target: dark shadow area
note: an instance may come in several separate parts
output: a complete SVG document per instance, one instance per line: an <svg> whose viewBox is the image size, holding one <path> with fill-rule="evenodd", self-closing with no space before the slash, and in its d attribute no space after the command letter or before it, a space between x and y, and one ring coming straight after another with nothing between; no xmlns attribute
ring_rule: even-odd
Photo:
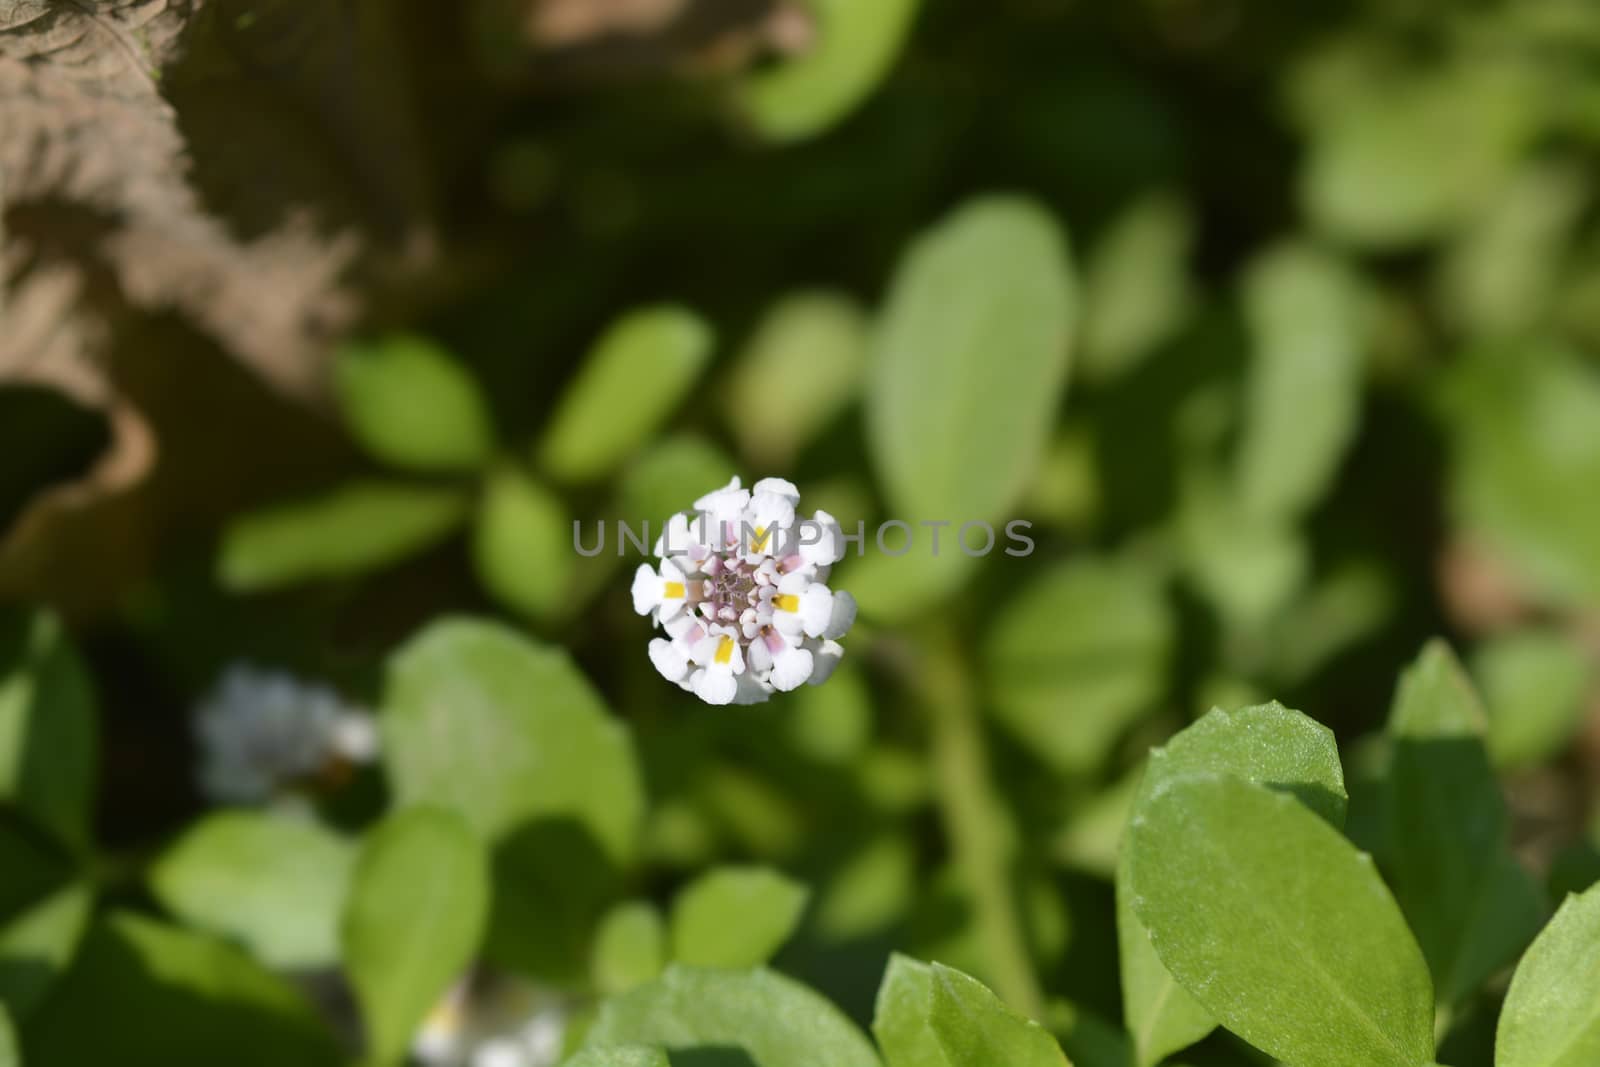
<svg viewBox="0 0 1600 1067"><path fill-rule="evenodd" d="M490 934L486 942L496 962L512 970L560 981L578 978L586 973L591 930L618 892L621 877L592 834L573 817L559 816L530 821L502 839L493 856L494 900Z"/></svg>

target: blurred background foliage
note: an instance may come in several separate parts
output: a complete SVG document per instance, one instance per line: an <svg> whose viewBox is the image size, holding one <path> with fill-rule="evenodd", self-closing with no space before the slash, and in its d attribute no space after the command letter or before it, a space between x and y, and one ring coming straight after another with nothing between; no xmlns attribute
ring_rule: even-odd
<svg viewBox="0 0 1600 1067"><path fill-rule="evenodd" d="M270 1036L262 1062L302 1061L331 1037L274 978L205 962L223 934L272 970L319 974L336 960L357 833L419 797L453 807L492 853L479 895L489 960L576 1000L625 988L669 958L718 960L715 866L771 864L811 889L775 907L804 917L777 962L864 1018L891 948L963 967L1025 1011L1049 1011L1082 1063L1122 1041L1112 886L1118 837L1147 750L1205 710L1278 698L1335 728L1352 771L1352 835L1390 763L1379 740L1400 668L1435 634L1459 649L1481 691L1518 859L1558 890L1600 877L1600 8L1580 0L1354 2L949 0L486 0L463 4L133 0L55 7L0 1L0 157L6 303L0 339L0 591L17 605L0 634L1 993L44 1063L86 1062L96 1040L216 1001L217 1034L246 1023ZM700 707L655 676L623 587L632 562L573 552L572 522L661 520L734 474L784 476L845 523L911 522L914 552L846 559L835 577L863 606L843 669L828 683L748 710ZM296 673L383 713L383 765L298 786L321 820L229 827L196 789L190 710L239 661ZM356 994L404 1050L421 1002L371 962L349 968ZM429 835L460 848L459 829L388 818L361 861L426 872ZM973 559L952 548L962 522L1029 520L1035 552ZM167 958L219 983L198 993L149 983ZM462 705L486 715L480 748L447 743ZM210 1038L180 1049L135 1043L126 1062L181 1062ZM1225 1034L1189 1054L1195 1064L1249 1061ZM80 1021L123 987L142 989L90 1033ZM950 520L934 561L923 520Z"/></svg>

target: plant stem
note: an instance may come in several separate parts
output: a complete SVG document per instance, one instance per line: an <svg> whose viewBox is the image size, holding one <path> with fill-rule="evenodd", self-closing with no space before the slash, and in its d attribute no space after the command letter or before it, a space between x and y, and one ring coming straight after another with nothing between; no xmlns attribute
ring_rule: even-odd
<svg viewBox="0 0 1600 1067"><path fill-rule="evenodd" d="M1042 1018L1043 1000L1028 949L1012 881L1016 837L991 778L987 750L969 672L958 642L947 631L925 631L917 649L917 674L914 684L929 721L938 804L955 865L972 899L977 933L997 993L1015 1009L1035 1019Z"/></svg>

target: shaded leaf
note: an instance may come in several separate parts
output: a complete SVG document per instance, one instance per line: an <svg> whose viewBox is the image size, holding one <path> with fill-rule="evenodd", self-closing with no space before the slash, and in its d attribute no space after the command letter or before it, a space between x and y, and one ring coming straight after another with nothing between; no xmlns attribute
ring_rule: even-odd
<svg viewBox="0 0 1600 1067"><path fill-rule="evenodd" d="M1084 270L1082 360L1084 376L1095 381L1109 381L1127 373L1183 324L1194 300L1187 262L1194 235L1193 215L1182 199L1170 193L1156 193L1137 200L1116 219L1090 252Z"/></svg>
<svg viewBox="0 0 1600 1067"><path fill-rule="evenodd" d="M44 998L52 986L68 968L88 925L94 897L88 886L73 884L55 892L0 928L0 999L17 1019L25 1018Z"/></svg>
<svg viewBox="0 0 1600 1067"><path fill-rule="evenodd" d="M0 616L0 802L9 803L70 846L81 849L89 843L99 742L94 695L87 672L58 620L47 613Z"/></svg>

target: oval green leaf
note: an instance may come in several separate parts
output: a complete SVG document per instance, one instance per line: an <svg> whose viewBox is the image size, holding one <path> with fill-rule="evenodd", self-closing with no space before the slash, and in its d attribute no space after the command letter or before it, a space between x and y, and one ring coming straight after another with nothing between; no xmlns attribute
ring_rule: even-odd
<svg viewBox="0 0 1600 1067"><path fill-rule="evenodd" d="M514 609L536 619L553 617L566 607L576 558L572 540L572 521L563 500L513 467L502 467L491 474L485 484L474 529L472 547L474 563L481 583L499 600Z"/></svg>
<svg viewBox="0 0 1600 1067"><path fill-rule="evenodd" d="M800 920L810 895L806 887L767 867L724 867L707 872L682 890L674 901L671 916L671 936L674 960L693 966L739 969L766 963L792 934Z"/></svg>
<svg viewBox="0 0 1600 1067"><path fill-rule="evenodd" d="M463 820L448 811L418 807L394 814L371 833L357 861L341 932L345 967L363 1014L369 1060L377 1065L402 1062L419 1023L449 986L458 979L474 957L488 919L489 881L486 854Z"/></svg>
<svg viewBox="0 0 1600 1067"><path fill-rule="evenodd" d="M1301 1067L1422 1067L1433 1059L1433 997L1426 962L1369 857L1357 851L1341 834L1294 797L1233 777L1188 777L1163 783L1137 810L1127 837L1132 905L1162 963L1196 999L1233 1032L1274 1057Z"/></svg>
<svg viewBox="0 0 1600 1067"><path fill-rule="evenodd" d="M98 749L98 731L95 698L87 671L71 644L59 619L44 612L29 615L13 614L0 615L0 801L11 805L75 850L88 847Z"/></svg>
<svg viewBox="0 0 1600 1067"><path fill-rule="evenodd" d="M1600 1062L1600 884L1581 895L1570 895L1526 953L1516 970L1501 1013L1496 1042L1495 1067L1585 1067Z"/></svg>
<svg viewBox="0 0 1600 1067"><path fill-rule="evenodd" d="M344 421L358 442L375 458L400 468L426 472L472 469L486 462L494 449L494 432L488 409L477 383L446 351L423 337L400 335L373 341L345 344L336 355L333 378L335 393Z"/></svg>

